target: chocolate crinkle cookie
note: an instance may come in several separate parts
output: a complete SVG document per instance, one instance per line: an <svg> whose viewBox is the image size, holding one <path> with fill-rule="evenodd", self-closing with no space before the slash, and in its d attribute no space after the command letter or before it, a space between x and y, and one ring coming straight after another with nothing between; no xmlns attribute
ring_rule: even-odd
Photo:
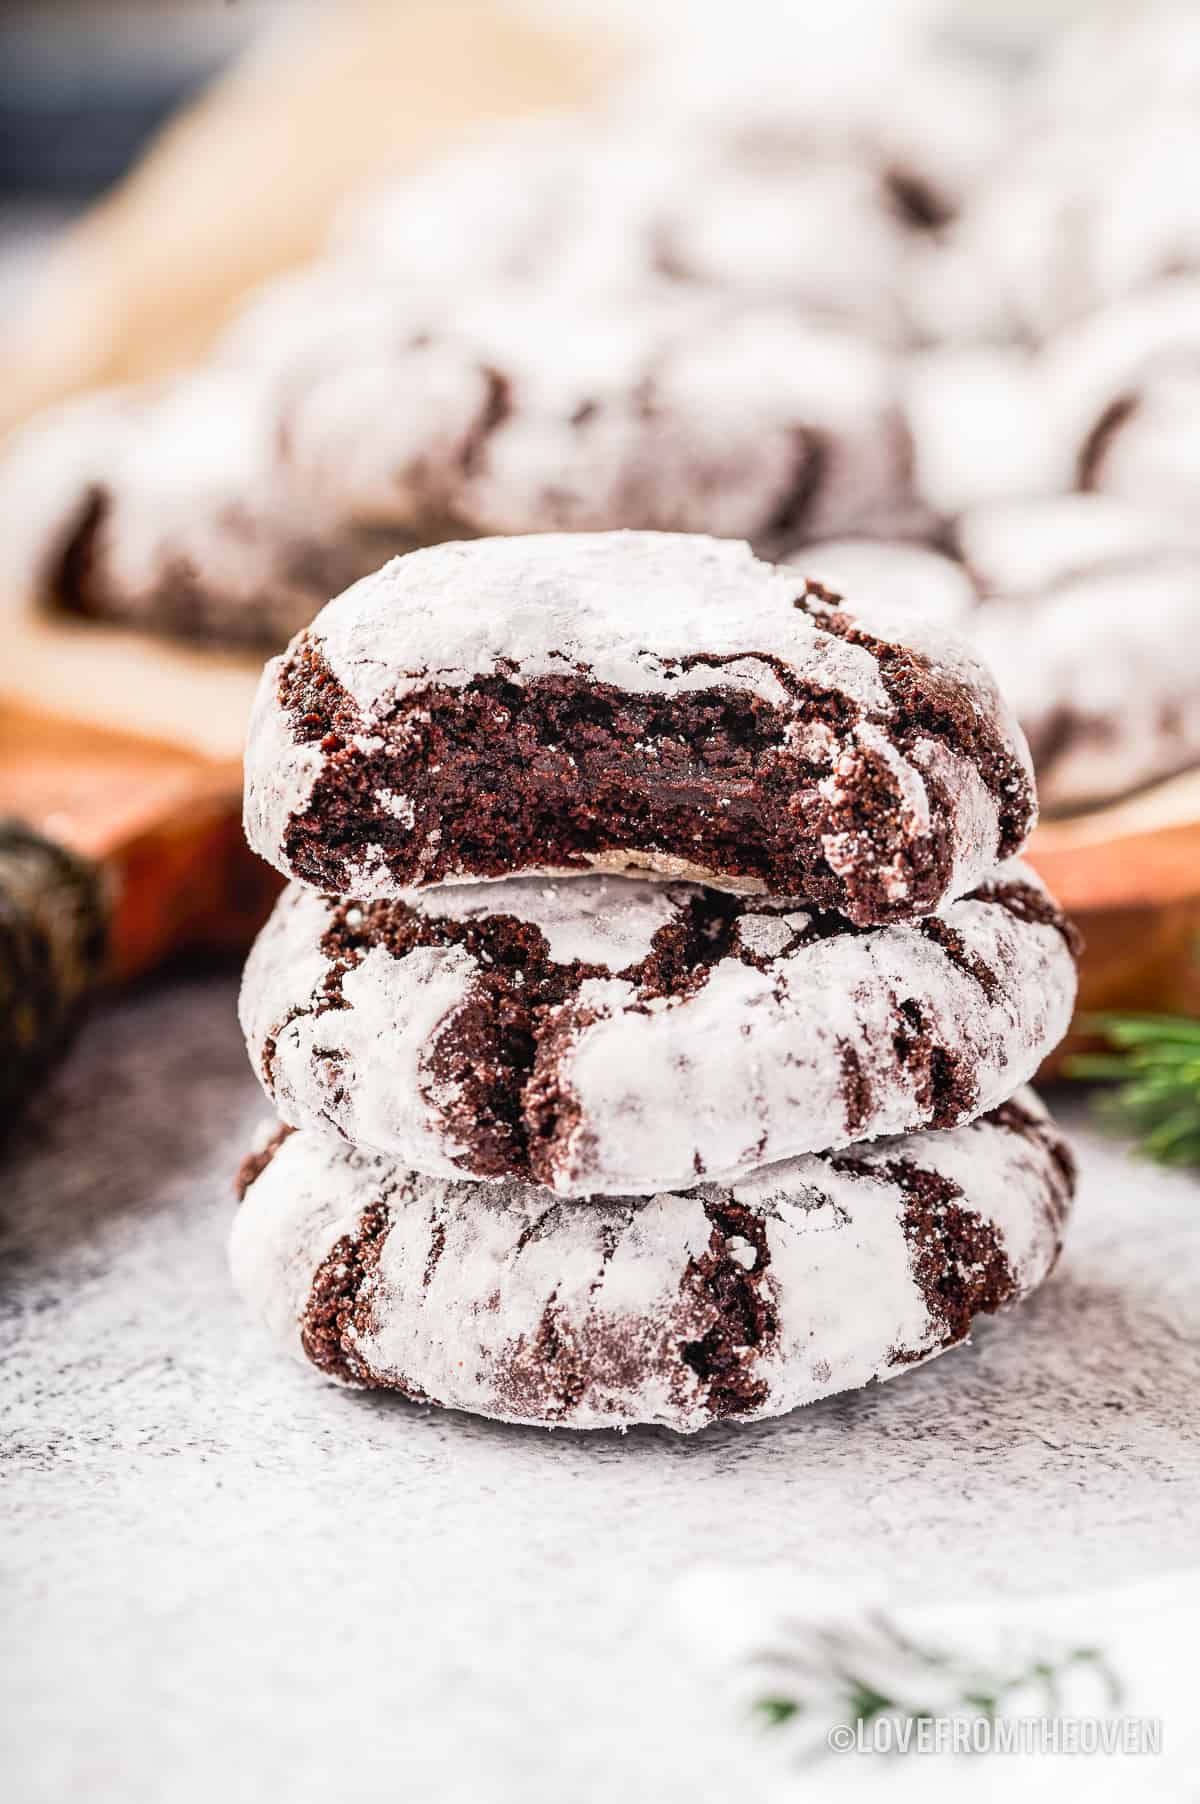
<svg viewBox="0 0 1200 1804"><path fill-rule="evenodd" d="M863 541L829 543L796 557L796 568L834 593L872 592L965 635L993 674L1028 738L1043 808L1058 811L1093 804L1180 771L1200 757L1200 635L1193 629L1200 601L1200 531L1181 514L1164 514L1106 494L1076 493L1034 501L981 504L960 516L948 533L947 550Z"/></svg>
<svg viewBox="0 0 1200 1804"><path fill-rule="evenodd" d="M993 156L1008 110L1009 86L979 61L863 38L835 53L826 17L820 30L773 31L770 52L714 20L693 42L646 61L591 114L542 116L490 125L417 172L406 172L350 206L335 228L330 259L404 284L461 292L469 281L529 279L634 296L651 285L769 299L897 344L905 339L904 272L912 247L953 217Z"/></svg>
<svg viewBox="0 0 1200 1804"><path fill-rule="evenodd" d="M1073 460L1072 474L1075 486L1195 522L1200 479L1200 279L1179 276L1096 313L1048 347L1043 360L1051 423Z"/></svg>
<svg viewBox="0 0 1200 1804"><path fill-rule="evenodd" d="M462 1408L510 1422L604 1429L651 1422L689 1433L715 1421L762 1418L906 1370L965 1340L976 1317L1001 1311L1037 1287L1056 1263L1074 1188L1072 1155L1041 1105L1026 1090L971 1125L776 1164L729 1185L702 1183L645 1197L613 1197L572 1205L545 1189L517 1182L493 1185L425 1176L316 1132L278 1136L245 1166L246 1193L233 1232L232 1261L237 1286L279 1344L341 1384L389 1389L420 1403Z"/></svg>
<svg viewBox="0 0 1200 1804"><path fill-rule="evenodd" d="M928 341L986 340L1038 346L1086 321L1093 311L1132 295L1149 294L1168 273L1200 272L1200 244L1191 183L1182 175L1200 156L1200 127L1193 108L1176 112L1130 111L1104 124L1069 122L1052 131L1034 132L997 165L960 217L946 230L919 243L906 268L906 309L915 332Z"/></svg>
<svg viewBox="0 0 1200 1804"><path fill-rule="evenodd" d="M1075 990L1073 932L1033 873L1013 860L966 895L915 922L865 930L796 902L734 895L696 885L603 877L446 886L401 901L347 902L292 885L246 964L240 1014L251 1058L276 1109L295 1128L334 1129L348 1140L431 1174L533 1180L564 1196L644 1194L702 1179L726 1181L786 1157L927 1126L949 1127L994 1107L1031 1076L1068 1027Z"/></svg>
<svg viewBox="0 0 1200 1804"><path fill-rule="evenodd" d="M903 533L915 521L909 443L892 359L845 331L783 310L668 290L590 300L531 281L448 302L314 274L258 300L205 371L149 387L86 397L45 416L16 438L0 469L0 563L8 590L58 610L179 636L278 649L339 589L411 547L485 534L623 528L700 531L747 538L769 553L876 521Z"/></svg>
<svg viewBox="0 0 1200 1804"><path fill-rule="evenodd" d="M745 545L695 536L622 533L481 540L410 553L343 594L264 672L246 750L246 831L253 847L283 871L323 890L368 900L454 879L605 869L693 877L735 890L766 889L865 924L913 918L970 889L1025 842L1036 812L1026 743L990 677L962 643L864 596L848 600L756 559Z"/></svg>
<svg viewBox="0 0 1200 1804"><path fill-rule="evenodd" d="M766 552L903 513L912 506L909 446L894 361L884 352L835 326L806 320L783 308L656 288L593 296L543 283L506 283L448 303L443 295L399 307L385 289L372 318L357 294L345 301L352 330L330 334L328 296L318 294L307 343L298 296L287 297L283 334L272 321L278 309L264 303L257 332L271 341L283 472L295 496L352 525L392 529L426 543L479 534L632 529L695 531L749 539Z"/></svg>
<svg viewBox="0 0 1200 1804"><path fill-rule="evenodd" d="M276 425L265 395L233 376L212 371L140 390L112 390L68 402L29 425L9 446L0 475L0 573L11 596L65 613L182 638L274 649L310 620L329 593L375 568L402 543L332 521L326 508L296 509L280 477L274 446Z"/></svg>
<svg viewBox="0 0 1200 1804"><path fill-rule="evenodd" d="M373 195L342 223L336 246L359 279L387 279L405 286L461 293L474 284L537 283L572 293L578 305L599 293L618 297L631 316L656 291L682 299L710 294L775 303L894 345L902 340L901 275L911 239L920 230L912 211L933 204L915 180L908 184L880 158L837 144L816 155L782 147L769 154L731 149L703 136L649 126L645 120L602 121L555 117L506 123L470 141L449 156Z"/></svg>

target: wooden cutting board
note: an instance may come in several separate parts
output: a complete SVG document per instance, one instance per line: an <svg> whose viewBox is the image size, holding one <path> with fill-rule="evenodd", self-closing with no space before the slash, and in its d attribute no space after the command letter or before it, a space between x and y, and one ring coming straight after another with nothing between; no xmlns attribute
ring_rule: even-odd
<svg viewBox="0 0 1200 1804"><path fill-rule="evenodd" d="M181 744L72 720L0 702L0 817L18 817L44 835L102 866L111 907L108 972L111 981L127 981L179 952L203 948L244 949L268 912L280 881L245 845L240 822L241 760L206 756Z"/></svg>

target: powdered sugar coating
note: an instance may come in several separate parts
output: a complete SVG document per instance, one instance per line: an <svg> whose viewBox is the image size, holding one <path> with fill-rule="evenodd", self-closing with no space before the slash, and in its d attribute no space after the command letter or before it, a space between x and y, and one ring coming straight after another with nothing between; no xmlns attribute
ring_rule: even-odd
<svg viewBox="0 0 1200 1804"><path fill-rule="evenodd" d="M447 885L411 896L408 905L425 920L469 921L509 914L536 927L545 940L549 958L560 965L578 962L603 965L615 972L650 956L656 934L676 919L688 889L679 885L598 877L571 882L524 879L499 880L490 884Z"/></svg>
<svg viewBox="0 0 1200 1804"><path fill-rule="evenodd" d="M1180 177L1200 152L1200 133L1192 110L1149 109L1106 120L1101 131L1093 122L1068 121L1047 132L1034 132L995 168L945 235L927 248L915 266L908 307L931 338L975 337L1037 344L1049 342L1097 309L1139 293L1150 295L1166 273L1200 269L1200 236L1189 183Z"/></svg>
<svg viewBox="0 0 1200 1804"><path fill-rule="evenodd" d="M836 16L801 8L776 9L768 32L749 30L737 12L715 15L702 32L681 33L618 88L611 109L621 127L667 124L679 136L717 147L725 157L758 166L774 158L801 173L824 161L852 156L902 188L918 190L936 215L955 211L995 155L1011 111L1011 90L1003 75L978 59L935 48L907 10L848 5Z"/></svg>
<svg viewBox="0 0 1200 1804"><path fill-rule="evenodd" d="M63 541L70 536L87 506L88 497L106 464L111 462L129 440L135 411L128 390L103 390L46 411L8 441L0 471L0 572L6 603L28 604L39 598L45 589L48 573Z"/></svg>
<svg viewBox="0 0 1200 1804"><path fill-rule="evenodd" d="M368 718L382 714L390 702L426 687L431 678L456 686L510 665L528 678L582 663L596 680L634 691L703 687L719 665L725 680L778 703L786 694L770 660L782 658L801 678L819 670L823 681L863 709L886 713L889 702L874 659L866 649L832 640L792 606L800 588L794 576L755 559L746 544L696 536L624 532L608 534L546 535L446 544L397 559L323 608L310 631L330 669ZM696 666L680 671L675 667L694 658Z"/></svg>
<svg viewBox="0 0 1200 1804"><path fill-rule="evenodd" d="M570 206L570 194L598 146L595 127L573 114L545 113L478 127L453 148L423 166L381 183L348 206L334 223L329 247L335 258L363 280L390 276L407 287L428 285L446 292L472 279L513 277L523 273L577 214Z"/></svg>
<svg viewBox="0 0 1200 1804"><path fill-rule="evenodd" d="M462 534L629 528L698 531L748 538L766 548L785 531L790 540L854 529L875 514L902 508L910 493L907 444L893 362L882 351L837 328L812 323L785 309L658 283L585 294L546 278L418 302L410 295L352 331L332 335L317 305L311 354L294 353L281 400L290 479L345 520L401 527L430 540L447 537L447 521Z"/></svg>
<svg viewBox="0 0 1200 1804"><path fill-rule="evenodd" d="M1035 1289L1055 1264L1073 1187L1069 1154L1039 1102L1024 1091L1003 1112L954 1131L858 1147L846 1158L796 1160L760 1171L740 1184L572 1205L526 1184L493 1187L422 1177L318 1134L293 1134L250 1186L234 1227L231 1252L235 1283L280 1346L345 1381L390 1387L418 1399L511 1421L598 1429L649 1421L690 1433L717 1417L760 1418L892 1375L964 1339L976 1310L1003 1307Z"/></svg>
<svg viewBox="0 0 1200 1804"><path fill-rule="evenodd" d="M926 546L906 542L872 539L830 540L792 554L787 563L845 598L853 608L855 596L871 596L899 614L910 611L939 629L961 633L977 601L971 579L952 559Z"/></svg>
<svg viewBox="0 0 1200 1804"><path fill-rule="evenodd" d="M1044 777L1040 783L1047 807L1087 804L1181 769L1200 756L1200 554L1167 552L1159 556L1074 574L1034 598L991 599L980 611L971 634L1021 719Z"/></svg>
<svg viewBox="0 0 1200 1804"><path fill-rule="evenodd" d="M1016 346L940 344L909 359L904 378L905 412L913 444L915 488L935 519L945 520L981 503L1051 495L1070 487L1073 471L1070 437L1056 422L1041 367L1026 349Z"/></svg>
<svg viewBox="0 0 1200 1804"><path fill-rule="evenodd" d="M214 368L146 388L105 391L66 403L34 421L9 444L0 473L0 565L8 593L34 603L54 602L90 614L183 633L278 645L311 617L332 584L344 583L379 562L380 544L365 533L338 530L319 506L302 514L293 506L276 464L274 412L266 389L243 374Z"/></svg>
<svg viewBox="0 0 1200 1804"><path fill-rule="evenodd" d="M1194 628L1200 601L1200 540L1192 517L1141 507L1109 494L1085 493L971 510L956 525L958 548L981 593L981 604L964 630L994 673L1029 738L1044 808L1058 810L1086 806L1183 769L1200 755L1200 636Z"/></svg>
<svg viewBox="0 0 1200 1804"><path fill-rule="evenodd" d="M757 561L746 545L694 535L616 533L484 540L438 546L398 559L327 606L288 657L318 655L358 719L355 747L386 743L396 709L434 684L450 690L500 672L511 683L571 674L633 694L683 695L720 686L787 710L798 690L842 698L850 717L840 736L826 734L827 773L819 788L825 802L851 801L864 756L888 766L895 789L894 858L930 831L929 787L936 782L948 818L951 864L943 893L956 893L986 871L1002 850L1001 805L965 749L939 735L917 739L901 752L891 728L898 714L883 677L880 651L825 623L820 595L808 596L796 573ZM247 747L246 832L256 851L291 874L285 847L290 824L308 808L323 764L293 726L297 756L281 755L279 721L289 657L267 664ZM995 738L1021 787L1028 781L1027 749L985 670L963 644L868 590L845 601L857 627L883 643L907 647ZM340 890L364 896L400 893L384 859L372 853L348 856ZM827 833L822 853L838 874L855 872L867 854L855 831ZM905 879L875 843L870 853L896 906L904 907ZM618 847L627 865L671 869L654 844ZM728 881L729 873L700 865L688 873Z"/></svg>
<svg viewBox="0 0 1200 1804"><path fill-rule="evenodd" d="M1152 562L1164 553L1200 548L1200 531L1183 520L1109 496L1076 493L1026 502L999 502L970 509L954 525L955 546L964 566L961 576L983 595L1034 595L1073 576L1108 565Z"/></svg>
<svg viewBox="0 0 1200 1804"><path fill-rule="evenodd" d="M1145 0L1138 8L1086 9L1054 37L1034 73L1035 100L1047 118L1086 118L1100 131L1110 130L1113 117L1181 104L1190 108L1200 96L1200 37L1191 0Z"/></svg>
<svg viewBox="0 0 1200 1804"><path fill-rule="evenodd" d="M88 611L138 619L148 625L277 643L309 619L326 597L397 550L472 534L646 528L748 537L766 550L904 515L910 499L908 442L891 358L853 335L782 310L660 282L599 296L537 278L434 296L317 268L259 295L225 335L210 366L181 379L57 413L18 442L6 471L13 523L10 552L20 592L59 588L49 565L84 527L98 497L105 513L83 546Z"/></svg>
<svg viewBox="0 0 1200 1804"><path fill-rule="evenodd" d="M720 59L721 95L686 95L692 70L660 67L618 89L605 112L589 117L543 116L490 127L418 173L388 184L354 210L333 241L360 277L458 291L478 280L530 279L568 289L579 298L601 292L634 294L664 279L675 287L763 297L894 340L902 334L901 288L905 256L930 219L953 207L972 141L978 146L990 85L961 69L909 67L900 80L882 57L843 70L833 99L813 43L780 65L774 54L741 71ZM863 91L869 80L885 86L885 93Z"/></svg>
<svg viewBox="0 0 1200 1804"><path fill-rule="evenodd" d="M1196 486L1194 455L1200 400L1200 279L1179 275L1096 312L1072 330L1058 335L1042 357L1042 377L1050 402L1052 429L1069 449L1079 485L1163 510L1175 507L1193 517Z"/></svg>
<svg viewBox="0 0 1200 1804"><path fill-rule="evenodd" d="M429 1173L493 1175L473 1141L482 1105L455 1075L466 1062L471 1076L501 1055L507 1033L529 1035L529 1058L505 1076L497 1109L505 1122L518 1108L523 1127L507 1147L508 1171L538 1175L561 1196L643 1193L703 1178L724 1182L765 1162L930 1125L948 1125L991 1109L1030 1077L1070 1024L1076 971L1064 929L1034 873L1012 860L975 895L955 900L928 921L856 933L783 902L715 898L695 886L598 877L552 883L533 879L432 889L412 901L420 923L474 923L479 933L467 947L457 935L430 947L403 920L407 907L366 920L361 906L352 910L353 948L347 956L343 904L291 885L250 955L242 987L241 1018L253 1064L283 1119L297 1128L333 1128L348 1140ZM490 930L504 921L532 924L551 964L583 966L551 990L532 956L503 981L499 1005L490 981L511 956ZM665 994L656 967L638 971L673 927L696 937L690 970L672 964Z"/></svg>

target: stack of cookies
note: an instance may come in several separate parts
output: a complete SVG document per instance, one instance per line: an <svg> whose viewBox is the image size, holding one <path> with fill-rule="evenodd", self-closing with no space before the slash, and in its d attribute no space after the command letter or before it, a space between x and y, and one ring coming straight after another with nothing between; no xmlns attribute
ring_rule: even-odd
<svg viewBox="0 0 1200 1804"><path fill-rule="evenodd" d="M1026 1083L1067 1028L1076 985L1073 933L1035 875L1016 860L1037 812L1024 738L985 670L960 643L870 593L842 596L727 539L609 532L450 542L396 559L329 605L266 670L247 748L247 829L252 845L292 879L247 963L240 1016L254 1064L284 1124L246 1164L232 1259L241 1292L284 1344L334 1379L517 1422L593 1427L655 1423L690 1432L717 1418L759 1418L902 1370L964 1340L974 1319L1026 1296L1054 1266L1074 1185L1069 1151Z"/></svg>

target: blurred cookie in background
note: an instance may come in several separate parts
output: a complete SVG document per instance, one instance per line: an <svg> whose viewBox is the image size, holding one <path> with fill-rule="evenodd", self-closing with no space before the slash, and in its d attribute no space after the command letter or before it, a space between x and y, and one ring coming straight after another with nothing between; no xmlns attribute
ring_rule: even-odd
<svg viewBox="0 0 1200 1804"><path fill-rule="evenodd" d="M348 521L403 529L424 542L473 534L640 528L745 537L767 551L892 513L910 500L909 452L894 363L884 352L836 328L810 323L786 310L653 288L622 297L583 299L571 291L508 285L429 311L425 321L357 339L296 367L280 408L289 479L307 496L325 496Z"/></svg>
<svg viewBox="0 0 1200 1804"><path fill-rule="evenodd" d="M770 39L714 28L649 61L589 115L540 117L486 130L416 175L383 186L345 214L332 236L329 254L405 284L539 274L589 288L627 288L655 278L789 303L898 343L906 334L904 266L914 243L956 213L975 176L994 156L1009 102L1007 81L966 58L935 56L903 39L899 75L883 46L787 27Z"/></svg>
<svg viewBox="0 0 1200 1804"><path fill-rule="evenodd" d="M1166 276L1200 269L1200 223L1191 182L1183 174L1200 163L1200 121L1193 111L1162 112L1124 109L1103 124L1075 121L1018 141L947 229L915 246L909 268L906 307L915 332L928 340L986 340L1037 345L1108 303L1149 288Z"/></svg>
<svg viewBox="0 0 1200 1804"><path fill-rule="evenodd" d="M788 560L814 579L913 607L966 635L991 671L1029 739L1043 811L1051 813L1095 805L1182 770L1200 759L1200 636L1194 629L1200 609L1200 532L1178 520L1102 495L1077 494L977 506L954 522L947 551L861 542L812 547Z"/></svg>
<svg viewBox="0 0 1200 1804"><path fill-rule="evenodd" d="M1056 430L1042 367L1034 356L1019 345L943 344L913 353L903 365L904 412L913 447L913 483L916 497L933 522L944 524L978 503L1052 495L1071 486L1073 469L1070 445L1064 432Z"/></svg>
<svg viewBox="0 0 1200 1804"><path fill-rule="evenodd" d="M784 311L656 290L601 303L533 285L503 285L454 304L395 304L379 290L346 330L340 295L313 284L305 332L302 295L290 288L284 305L298 307L288 348L257 365L248 351L170 384L80 399L25 430L0 471L0 530L8 590L64 610L175 636L268 647L284 643L328 598L393 555L421 544L488 533L641 528L746 537L766 551L903 517L911 502L910 455L893 362L878 348Z"/></svg>
<svg viewBox="0 0 1200 1804"><path fill-rule="evenodd" d="M547 106L573 106L593 97L611 76L621 46L582 20L552 20L494 0L357 0L356 5L270 3L221 7L210 0L132 1L122 10L131 66L152 65L190 21L201 38L254 38L245 55L176 115L127 175L52 249L35 300L8 329L0 353L0 434L28 418L35 408L86 388L158 377L203 354L232 308L252 286L321 253L330 222L340 205L391 170L410 167L448 145L468 125ZM81 0L23 6L39 39L70 54L117 8ZM83 103L103 74L103 58L83 50L60 97Z"/></svg>
<svg viewBox="0 0 1200 1804"><path fill-rule="evenodd" d="M1200 637L1193 628L1200 606L1200 531L1178 520L1101 495L1078 494L1026 504L978 508L957 522L955 544L983 599L970 627L971 637L1014 707L1030 741L1044 807L1057 811L1099 803L1186 768L1200 757Z"/></svg>
<svg viewBox="0 0 1200 1804"><path fill-rule="evenodd" d="M1200 278L1179 276L1095 314L1071 332L1063 332L1047 349L1043 359L1045 385L1055 434L1071 451L1076 485L1191 518L1200 494Z"/></svg>
<svg viewBox="0 0 1200 1804"><path fill-rule="evenodd" d="M77 617L120 623L179 637L269 649L299 629L330 594L375 566L390 549L292 506L276 475L272 420L261 394L219 372L206 372L142 390L102 391L64 404L20 433L0 468L0 569L9 601L33 600Z"/></svg>
<svg viewBox="0 0 1200 1804"><path fill-rule="evenodd" d="M939 41L918 9L847 5L836 17L777 9L770 31L748 29L744 15L729 15L700 31L683 33L616 87L607 107L616 123L644 127L647 121L748 167L804 169L822 158L853 159L878 170L908 221L926 227L951 218L1004 145L1017 95L1005 68Z"/></svg>
<svg viewBox="0 0 1200 1804"><path fill-rule="evenodd" d="M1031 75L1032 110L1052 119L1092 123L1104 131L1116 116L1133 106L1148 110L1175 105L1190 109L1200 98L1200 22L1194 0L1139 0L1139 4L1099 4L1082 8L1077 18L1049 40Z"/></svg>

